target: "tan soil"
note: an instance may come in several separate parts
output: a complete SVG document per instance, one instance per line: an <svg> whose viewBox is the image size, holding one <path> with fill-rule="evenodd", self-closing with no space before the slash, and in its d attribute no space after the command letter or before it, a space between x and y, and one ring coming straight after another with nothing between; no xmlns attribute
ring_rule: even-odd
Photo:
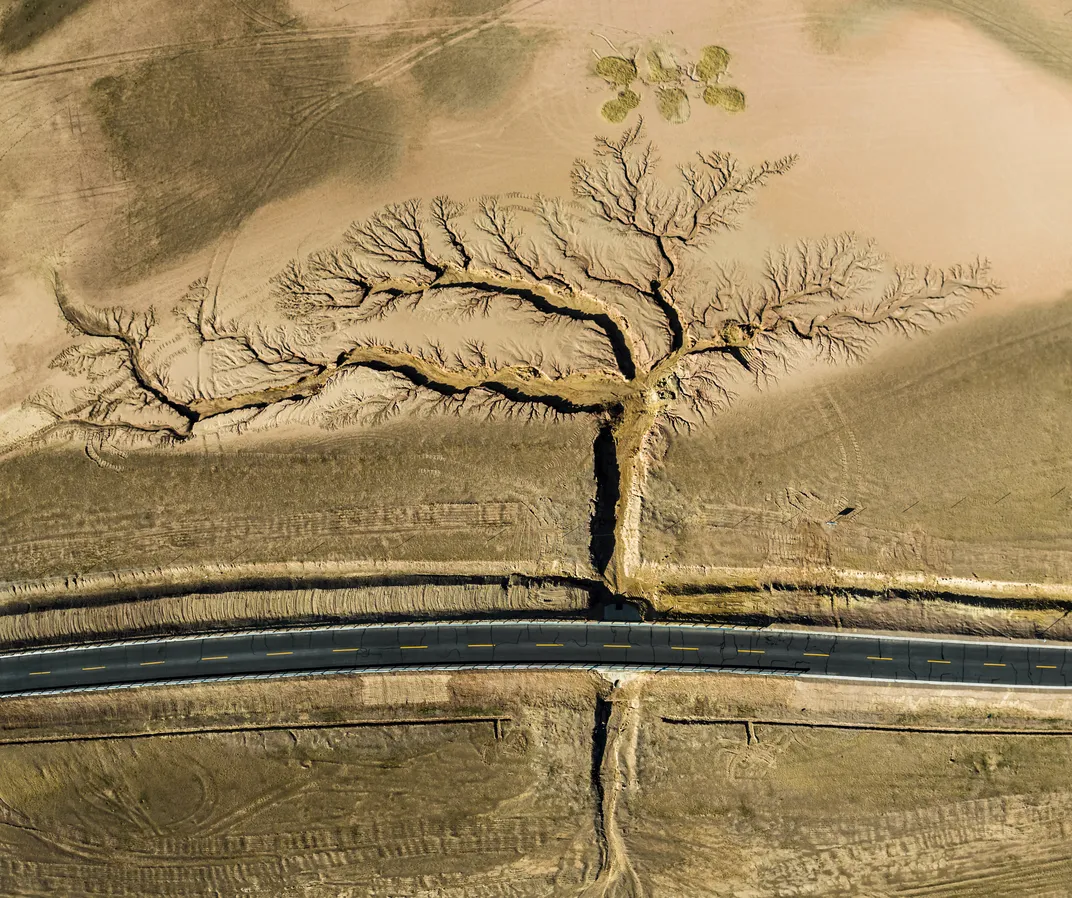
<svg viewBox="0 0 1072 898"><path fill-rule="evenodd" d="M411 674L218 687L193 687L4 704L3 781L0 786L0 886L6 896L54 894L155 896L204 895L207 883L224 893L332 895L525 895L577 893L595 861L590 790L590 711L596 683L580 675L467 677L463 675ZM12 741L76 733L82 742L12 745ZM173 732L152 738L105 738L119 733ZM469 720L480 715L505 717L500 723ZM228 725L255 729L203 732Z"/></svg>
<svg viewBox="0 0 1072 898"><path fill-rule="evenodd" d="M664 596L654 604L661 612L734 622L790 623L810 627L897 631L1031 639L1072 640L1072 622L1064 605L1022 595L1002 601L989 601L948 594L909 593L871 594L857 592L849 588L836 588L820 592L810 588L791 589L769 586L764 588L734 589Z"/></svg>
<svg viewBox="0 0 1072 898"><path fill-rule="evenodd" d="M442 673L435 672L283 680L4 700L0 745L0 882L5 894L195 895L211 880L223 893L249 887L268 894L365 895L843 895L891 894L1007 896L1063 894L1068 862L1064 818L1072 801L1064 774L1072 749L1071 697L1054 692L849 684L723 675L607 675L617 685L583 673ZM605 750L597 760L604 801L600 816L592 783L592 712L597 699L611 704ZM608 826L602 850L596 825Z"/></svg>
<svg viewBox="0 0 1072 898"><path fill-rule="evenodd" d="M928 589L938 592L1067 600L1072 561L1066 539L1069 501L1067 444L1072 435L1064 375L1072 302L1066 300L1019 313L988 317L885 354L869 368L817 376L805 387L788 387L740 402L706 432L674 439L649 489L644 546L645 559L668 580L717 582L781 582L846 587Z"/></svg>
<svg viewBox="0 0 1072 898"><path fill-rule="evenodd" d="M1072 34L1059 3L911 2L635 3L609 17L598 8L566 3L348 4L342 8L283 3L258 25L231 3L191 2L180 11L161 0L90 4L8 60L7 70L46 69L3 85L13 115L5 122L4 190L9 194L3 315L0 396L11 405L41 380L50 351L62 343L62 329L39 282L44 258L64 258L91 278L112 264L124 211L161 217L160 245L189 251L158 255L134 285L102 281L94 300L170 304L197 276L225 271L227 293L243 296L295 254L333 241L352 220L388 200L450 191L460 197L517 190L564 194L569 163L589 147L602 96L588 69L592 50L610 41L670 33L683 42L719 41L732 49L732 77L749 95L746 114L730 117L705 108L683 126L660 125L652 109L644 109L669 157L680 159L714 137L746 158L800 151L803 160L792 185L764 204L760 221L741 241L754 249L784 239L850 228L875 236L893 255L919 261L987 254L1009 287L1009 302L1057 296L1072 275L1064 240L1072 206L1062 175L1072 111L1066 66ZM290 14L302 19L290 67L308 79L362 85L374 71L390 102L363 112L362 130L343 117L328 123L343 143L325 146L317 131L292 164L294 184L243 215L238 235L221 235L215 218L228 203L228 173L267 166L271 140L234 141L241 155L202 186L193 207L172 209L164 195L131 206L144 188L109 164L105 133L88 97L89 86L104 75L126 76L144 62L137 49L219 39L246 40ZM421 77L404 61L423 40L436 40L471 11L488 12L527 41L472 81L494 87L481 109L456 105L456 96L423 94ZM262 60L253 55L232 63L205 52L204 66L233 75L227 100L241 116L254 99L277 103ZM339 72L306 71L324 50L340 56ZM457 77L458 62L448 57L427 84ZM182 138L227 149L219 129ZM342 157L339 166L324 165L317 153ZM66 69L61 61L85 59L82 68ZM370 159L381 167L369 180Z"/></svg>
<svg viewBox="0 0 1072 898"><path fill-rule="evenodd" d="M669 444L625 473L618 534L631 540L621 578L654 585L663 610L827 624L1070 637L1068 394L1072 210L1072 22L1061 0L756 0L605 3L451 0L325 4L307 0L94 0L68 3L15 0L0 25L0 452L46 421L18 403L61 378L47 362L68 340L44 275L57 265L93 304L169 310L198 277L238 312L257 306L267 280L292 259L337 242L351 221L407 196L567 193L570 162L589 151L605 95L591 71L593 51L636 40L725 45L747 108L735 116L697 104L687 124L662 123L647 97L639 108L669 164L711 147L759 160L799 152L799 165L716 250L752 262L771 244L855 228L901 260L925 264L987 255L1006 292L968 321L853 371L806 371ZM710 675L603 679L581 673L409 674L142 689L0 702L0 892L6 895L215 896L251 893L309 898L562 895L641 896L1067 896L1070 878L1069 697L1055 693L869 686ZM508 575L591 574L592 423L523 426L409 419L324 440L322 432L206 436L188 451L130 454L116 472L61 451L0 461L0 645L301 619L576 609L582 599L572 590L522 587ZM418 344L476 334L509 356L520 318L411 317L389 334ZM506 585L389 589L366 582L381 573L495 575ZM326 576L345 587L188 592L198 580L225 590L231 578ZM570 333L557 360L568 365L591 348L589 336ZM175 374L200 386L202 356L186 355ZM931 591L943 599L903 599L896 589ZM602 746L592 711L610 710ZM160 598L102 602L141 589Z"/></svg>
<svg viewBox="0 0 1072 898"><path fill-rule="evenodd" d="M874 895L979 896L1064 895L1069 871L1064 820L1072 801L1062 770L1069 764L1072 741L1068 736L1020 735L953 735L808 728L792 722L898 722L908 726L937 725L1042 731L1065 725L1071 706L1067 697L963 690L848 685L723 677L683 678L657 677L644 684L637 781L620 810L630 857L649 893L725 896L853 896ZM674 716L737 718L741 722L706 725L671 724L660 718ZM779 725L745 722L757 718L784 721Z"/></svg>
<svg viewBox="0 0 1072 898"><path fill-rule="evenodd" d="M40 644L57 644L113 638L268 626L360 621L402 617L408 619L515 614L522 617L553 612L573 614L586 612L591 602L588 592L568 586L530 584L506 577L492 583L438 584L392 586L372 585L335 589L320 588L214 592L152 598L142 596L96 606L92 597L71 608L72 591L57 588L37 600L42 606L59 602L61 607L26 610L34 602L27 591L19 590L13 603L20 611L0 617L0 649ZM300 577L324 577L331 568L322 564L302 567ZM199 569L188 572L203 583L206 571ZM171 571L170 583L182 582ZM254 570L255 575L265 576L263 568ZM360 575L350 578L360 583Z"/></svg>
<svg viewBox="0 0 1072 898"><path fill-rule="evenodd" d="M68 574L201 566L290 562L391 562L405 570L407 563L436 562L453 572L467 563L489 563L495 571L545 572L587 565L587 525L593 487L590 424L461 426L448 421L401 421L376 430L315 441L259 441L242 452L210 450L206 443L187 452L131 453L118 472L101 469L83 456L60 452L13 458L0 463L0 500L2 504L0 581L16 582Z"/></svg>
<svg viewBox="0 0 1072 898"><path fill-rule="evenodd" d="M53 376L43 366L65 337L41 273L57 262L100 303L168 307L202 275L237 307L254 301L266 278L295 256L337 240L349 222L389 200L450 191L460 198L504 190L565 194L570 160L587 150L598 122L599 86L589 70L592 48L646 34L719 41L732 50L731 76L747 93L748 109L737 117L704 107L684 126L647 117L668 162L716 141L748 158L800 152L798 168L763 198L746 229L721 241L718 252L752 258L770 243L849 227L873 236L896 257L919 262L986 254L1008 288L999 302L1009 318L986 317L892 354L871 369L821 382L806 372L754 417L747 404L672 447L665 466L674 496L651 484L645 558L658 566L653 579L716 563L761 579L771 565L837 584L828 569L1048 584L1069 580L1060 484L1045 492L1065 463L1060 371L1062 308L1030 307L1061 294L1072 275L1065 237L1072 227L1064 168L1072 119L1071 28L1057 2L804 2L632 4L614 14L562 2L349 4L339 9L278 1L250 14L243 4L199 2L179 10L159 0L126 0L85 4L29 41L8 42L2 89L13 113L4 123L5 256L0 290L0 405L9 408ZM203 496L197 493L133 511L89 507L104 475L75 466L55 475L40 461L0 470L11 538L0 578L15 581L89 571L127 571L240 561L319 560L514 564L524 571L586 566L583 439L566 438L577 457L550 456L542 433L516 431L545 469L480 437L469 454L451 454L433 487L408 465L393 472L404 497L382 486L396 442L378 432L363 435L360 453L372 461L360 487L375 523L350 524L323 508L322 494L259 463L263 495L316 494L316 512L287 505L280 528L227 510L209 536ZM325 89L379 104L340 107L292 147L291 104L324 100ZM150 124L167 125L167 84L198 86L183 113L196 123L157 145ZM123 477L139 495L156 495L163 469L132 455ZM783 492L812 506L788 528L766 524L767 504ZM815 458L786 444L781 457L754 449L786 431L805 435ZM557 484L505 497L500 484L573 470ZM211 159L202 183L189 185L162 148L184 160ZM459 321L405 321L413 340L459 330ZM206 463L174 476L228 494ZM247 183L251 172L276 172L279 139L295 153L263 189ZM843 500L864 510L831 532L823 515ZM0 417L1 444L33 422L10 410ZM125 90L135 117L109 104L113 88ZM947 377L933 369L952 352L962 360ZM505 319L489 325L502 340L513 336L514 325ZM292 96L293 82L318 84L313 96ZM320 469L309 477L335 487L340 475ZM733 486L710 490L712 466ZM738 512L753 520L729 533ZM457 495L480 494L462 511ZM249 206L232 203L250 186ZM941 421L941 437L921 425Z"/></svg>

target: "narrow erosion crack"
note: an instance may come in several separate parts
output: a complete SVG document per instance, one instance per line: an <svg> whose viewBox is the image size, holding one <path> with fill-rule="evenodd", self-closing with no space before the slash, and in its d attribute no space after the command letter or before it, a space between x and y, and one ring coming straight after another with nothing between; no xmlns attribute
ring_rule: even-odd
<svg viewBox="0 0 1072 898"><path fill-rule="evenodd" d="M596 799L595 817L596 831L600 846L601 868L606 866L606 844L605 821L602 813L605 799L602 769L607 748L608 724L612 710L612 704L602 697L597 697L595 704L595 717L592 736L591 778L594 795Z"/></svg>
<svg viewBox="0 0 1072 898"><path fill-rule="evenodd" d="M683 349L685 341L684 325L677 307L667 295L662 284L658 281L651 281L651 295L656 305L665 317L667 328L670 335L669 354L677 353Z"/></svg>

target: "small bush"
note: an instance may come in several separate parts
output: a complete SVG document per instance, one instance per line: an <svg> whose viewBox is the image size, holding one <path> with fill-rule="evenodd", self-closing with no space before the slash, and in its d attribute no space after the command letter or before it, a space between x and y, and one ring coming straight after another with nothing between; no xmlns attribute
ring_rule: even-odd
<svg viewBox="0 0 1072 898"><path fill-rule="evenodd" d="M648 80L652 83L665 83L678 81L681 75L679 67L667 54L661 54L655 50L650 50L647 55L648 71Z"/></svg>
<svg viewBox="0 0 1072 898"><path fill-rule="evenodd" d="M637 69L635 64L632 60L617 56L606 56L599 59L596 64L596 73L606 80L613 84L624 86L630 84L637 76Z"/></svg>
<svg viewBox="0 0 1072 898"><path fill-rule="evenodd" d="M628 116L629 112L637 107L640 101L639 95L633 91L627 89L620 92L616 98L603 104L601 111L603 117L612 123L620 123Z"/></svg>
<svg viewBox="0 0 1072 898"><path fill-rule="evenodd" d="M721 47L712 45L704 47L701 52L701 56L696 71L697 76L704 81L710 81L725 72L730 58L728 51Z"/></svg>
<svg viewBox="0 0 1072 898"><path fill-rule="evenodd" d="M735 112L745 109L745 95L738 89L730 87L721 87L712 85L704 89L703 98L708 105L720 106L729 111Z"/></svg>

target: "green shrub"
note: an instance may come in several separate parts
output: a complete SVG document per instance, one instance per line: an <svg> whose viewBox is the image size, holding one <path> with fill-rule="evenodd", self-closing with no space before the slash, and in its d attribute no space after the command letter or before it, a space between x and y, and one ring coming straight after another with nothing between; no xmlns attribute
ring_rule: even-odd
<svg viewBox="0 0 1072 898"><path fill-rule="evenodd" d="M704 81L710 81L725 72L731 55L723 47L711 45L703 48L696 72L698 77Z"/></svg>
<svg viewBox="0 0 1072 898"><path fill-rule="evenodd" d="M625 86L631 83L637 76L637 69L635 64L632 60L617 56L606 56L599 59L596 64L596 73L613 84Z"/></svg>
<svg viewBox="0 0 1072 898"><path fill-rule="evenodd" d="M640 98L634 91L626 89L620 92L616 98L603 104L601 111L603 117L612 123L620 123L628 116L629 112L639 106Z"/></svg>
<svg viewBox="0 0 1072 898"><path fill-rule="evenodd" d="M730 87L721 87L712 85L705 88L702 99L709 105L720 106L729 111L735 112L745 109L745 95L738 89Z"/></svg>

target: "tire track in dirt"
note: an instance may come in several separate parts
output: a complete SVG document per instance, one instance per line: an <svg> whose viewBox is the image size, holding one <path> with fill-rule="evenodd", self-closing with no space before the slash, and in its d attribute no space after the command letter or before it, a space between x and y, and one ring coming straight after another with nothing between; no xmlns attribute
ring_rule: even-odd
<svg viewBox="0 0 1072 898"><path fill-rule="evenodd" d="M248 36L225 39L211 38L162 44L111 53L91 55L0 72L0 83L17 83L115 65L126 65L149 61L162 54L174 54L212 50L239 50L248 48L250 41ZM472 21L466 17L441 17L433 18L402 20L397 22L328 27L278 34L257 34L254 39L257 46L291 46L356 37L387 37L403 33L419 34Z"/></svg>
<svg viewBox="0 0 1072 898"><path fill-rule="evenodd" d="M395 57L347 87L335 92L312 105L293 127L290 134L277 153L265 166L260 177L246 198L247 202L238 204L239 208L257 208L291 159L315 127L340 108L342 104L384 85L450 45L474 36L512 17L529 11L545 0L514 0L497 12L476 17L442 35L427 40ZM212 299L203 314L210 321L215 299L247 213L239 211L227 229L211 261L206 281L208 294Z"/></svg>

